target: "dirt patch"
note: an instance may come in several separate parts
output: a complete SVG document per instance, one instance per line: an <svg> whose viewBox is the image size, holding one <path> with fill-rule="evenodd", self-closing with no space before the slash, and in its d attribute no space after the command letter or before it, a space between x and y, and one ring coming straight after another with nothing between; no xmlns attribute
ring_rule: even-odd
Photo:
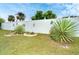
<svg viewBox="0 0 79 59"><path fill-rule="evenodd" d="M3 35L7 37L16 36L21 35L30 37L37 36L37 34L27 34L29 33L19 34L12 33L8 34Z"/></svg>
<svg viewBox="0 0 79 59"><path fill-rule="evenodd" d="M25 33L22 35L32 37L34 36L37 36L37 34L29 34Z"/></svg>

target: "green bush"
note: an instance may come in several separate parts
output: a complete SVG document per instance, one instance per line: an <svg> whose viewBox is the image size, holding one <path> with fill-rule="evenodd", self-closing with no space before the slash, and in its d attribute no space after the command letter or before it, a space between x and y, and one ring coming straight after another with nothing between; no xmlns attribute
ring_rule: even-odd
<svg viewBox="0 0 79 59"><path fill-rule="evenodd" d="M3 18L0 18L0 30L3 22L4 23L5 22Z"/></svg>
<svg viewBox="0 0 79 59"><path fill-rule="evenodd" d="M51 39L52 39L58 42L64 43L68 43L72 42L72 37L74 37L74 35L76 32L76 25L73 21L66 19L61 19L63 20L56 21L53 25L50 31L50 35Z"/></svg>
<svg viewBox="0 0 79 59"><path fill-rule="evenodd" d="M25 29L23 25L18 25L17 27L16 25L15 32L15 33L22 34L25 32Z"/></svg>

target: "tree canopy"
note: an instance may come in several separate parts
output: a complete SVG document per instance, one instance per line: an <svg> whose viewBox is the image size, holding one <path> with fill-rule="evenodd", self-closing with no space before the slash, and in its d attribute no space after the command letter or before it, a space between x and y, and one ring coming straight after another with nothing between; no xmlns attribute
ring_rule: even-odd
<svg viewBox="0 0 79 59"><path fill-rule="evenodd" d="M50 10L48 10L48 11L44 13L44 18L47 19L52 19L56 18L56 14L55 14Z"/></svg>
<svg viewBox="0 0 79 59"><path fill-rule="evenodd" d="M12 22L15 21L15 17L13 15L9 15L8 17L8 21L11 21L9 22L13 21Z"/></svg>
<svg viewBox="0 0 79 59"><path fill-rule="evenodd" d="M37 20L48 19L53 19L57 17L56 14L55 14L50 10L46 11L48 12L43 13L43 11L36 11L36 14L30 18L33 20Z"/></svg>
<svg viewBox="0 0 79 59"><path fill-rule="evenodd" d="M25 14L21 12L18 12L16 18L21 21L21 20L25 20Z"/></svg>
<svg viewBox="0 0 79 59"><path fill-rule="evenodd" d="M43 11L37 11L35 15L33 17L32 15L32 20L37 20L44 19Z"/></svg>
<svg viewBox="0 0 79 59"><path fill-rule="evenodd" d="M3 18L0 18L0 23L1 23L5 22Z"/></svg>

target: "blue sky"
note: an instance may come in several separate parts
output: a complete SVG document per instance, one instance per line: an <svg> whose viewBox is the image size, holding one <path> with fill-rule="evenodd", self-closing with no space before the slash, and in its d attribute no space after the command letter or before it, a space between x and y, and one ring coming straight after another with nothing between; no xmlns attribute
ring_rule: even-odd
<svg viewBox="0 0 79 59"><path fill-rule="evenodd" d="M0 17L4 18L5 19L9 18L8 17L8 15L15 15L19 12L23 12L26 16L26 20L30 20L30 18L34 15L37 10L41 10L45 12L48 10L52 10L53 14L54 13L59 17L67 16L72 15L77 15L78 17L79 13L79 4L66 3L60 4L62 3L3 3L1 4L0 5Z"/></svg>

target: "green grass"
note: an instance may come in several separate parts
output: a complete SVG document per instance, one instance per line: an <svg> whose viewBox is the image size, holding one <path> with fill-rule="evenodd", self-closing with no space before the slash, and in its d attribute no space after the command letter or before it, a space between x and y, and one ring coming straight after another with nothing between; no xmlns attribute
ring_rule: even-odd
<svg viewBox="0 0 79 59"><path fill-rule="evenodd" d="M65 54L63 55L74 54L79 54L79 38L74 38L74 42L70 44L69 43L69 48L68 49L59 47L61 45L57 43L50 39L49 35L41 34L36 35L38 36L32 37L26 37L22 35L15 36L9 37L5 37L4 35L8 33L9 33L9 31L1 30L0 31L0 55L18 55L16 54L21 55L28 55L26 54L35 55L41 55L39 54L45 55L43 54L48 55L49 54L60 55Z"/></svg>

